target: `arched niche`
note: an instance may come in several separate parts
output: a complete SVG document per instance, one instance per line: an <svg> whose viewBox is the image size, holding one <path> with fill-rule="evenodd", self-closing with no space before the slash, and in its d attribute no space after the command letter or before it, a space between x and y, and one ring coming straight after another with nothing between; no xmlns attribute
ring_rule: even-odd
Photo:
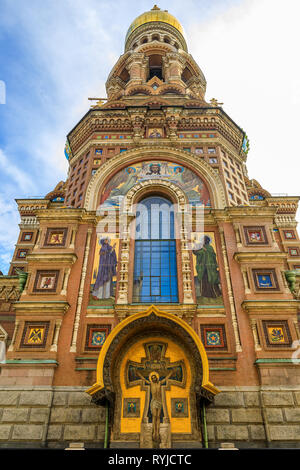
<svg viewBox="0 0 300 470"><path fill-rule="evenodd" d="M219 391L209 380L209 369L207 355L201 340L193 329L184 321L166 312L159 311L156 307L152 306L147 310L128 317L117 325L110 334L103 346L98 359L97 368L97 382L86 391L91 397L94 403L101 405L109 402L111 407L111 422L113 439L117 441L137 441L144 442L144 435L151 424L149 417L150 402L150 392L147 383L148 374L154 371L162 378L167 374L166 370L175 371L169 377L162 388L162 404L163 416L161 428L162 432L166 430L172 436L172 440L201 440L201 431L199 425L199 409L201 401L209 403ZM184 414L178 417L173 406L177 398L184 406ZM126 408L130 399L136 404L135 414L126 413ZM135 374L135 367L142 372L143 378ZM150 351L151 346L156 347L156 354Z"/></svg>

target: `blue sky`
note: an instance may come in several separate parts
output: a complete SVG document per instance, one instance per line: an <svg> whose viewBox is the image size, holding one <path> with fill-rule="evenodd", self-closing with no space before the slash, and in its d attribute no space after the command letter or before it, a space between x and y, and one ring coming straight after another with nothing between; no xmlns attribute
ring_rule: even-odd
<svg viewBox="0 0 300 470"><path fill-rule="evenodd" d="M0 85L4 83L6 88L6 103L0 105L0 270L7 273L17 236L19 219L14 198L44 196L61 180L66 180L67 162L64 156L65 137L91 105L87 98L93 96L105 96L105 81L112 67L123 51L126 32L134 17L153 7L154 1L142 0L138 2L91 0L0 0ZM163 0L157 3L160 8L168 10L181 21L186 33L189 50L204 72L208 83L207 101L214 97L224 103L223 109L248 133L251 148L248 159L249 177L257 179L271 193L300 194L299 182L299 151L296 145L299 125L298 110L300 103L300 68L298 56L300 37L298 23L300 4L298 0L224 0Z"/></svg>

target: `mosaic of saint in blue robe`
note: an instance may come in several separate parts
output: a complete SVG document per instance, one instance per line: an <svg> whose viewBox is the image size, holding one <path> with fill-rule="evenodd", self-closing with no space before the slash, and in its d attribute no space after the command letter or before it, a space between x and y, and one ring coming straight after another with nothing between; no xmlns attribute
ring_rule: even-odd
<svg viewBox="0 0 300 470"><path fill-rule="evenodd" d="M100 247L100 253L98 271L95 283L93 287L92 296L94 300L103 299L107 299L113 296L113 278L116 274L117 258L115 250L115 244L111 246L110 243L110 239L107 237L99 240Z"/></svg>

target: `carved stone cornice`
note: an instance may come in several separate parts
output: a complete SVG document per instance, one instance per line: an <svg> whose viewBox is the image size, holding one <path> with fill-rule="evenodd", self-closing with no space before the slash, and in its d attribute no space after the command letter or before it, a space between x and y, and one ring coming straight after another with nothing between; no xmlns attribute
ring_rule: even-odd
<svg viewBox="0 0 300 470"><path fill-rule="evenodd" d="M64 252L56 253L50 252L52 253L39 253L41 252L27 255L27 261L32 264L32 263L47 264L66 264L73 265L76 261L78 256L74 253L70 253Z"/></svg>
<svg viewBox="0 0 300 470"><path fill-rule="evenodd" d="M242 303L242 307L249 315L253 314L257 315L258 314L266 314L270 315L277 314L294 314L296 315L300 307L300 300L287 300L289 299L283 300L272 299L268 300L244 300Z"/></svg>
<svg viewBox="0 0 300 470"><path fill-rule="evenodd" d="M18 276L0 276L0 300L7 302L14 302L19 299L20 295L19 286L19 280Z"/></svg>
<svg viewBox="0 0 300 470"><path fill-rule="evenodd" d="M85 209L77 209L64 207L60 209L50 209L40 210L36 218L41 222L59 221L63 221L67 223L75 223L73 222L82 223L96 223L96 215L95 211L91 211L90 210L88 214Z"/></svg>
<svg viewBox="0 0 300 470"><path fill-rule="evenodd" d="M224 138L228 145L232 146L231 151L240 153L244 133L226 114L221 108L214 108L200 100L191 100L187 95L177 96L166 95L161 97L157 94L155 98L159 100L161 110L173 106L180 108L180 115L178 114L177 123L178 129L182 131L188 131L195 130L199 131L217 130L223 137L222 141L224 144ZM145 115L145 111L149 106L149 102L153 101L154 96L132 96L122 97L123 106L127 108L123 110L109 109L109 102L105 105L108 109L90 109L82 119L68 135L73 155L72 162L79 158L79 153L86 149L87 142L92 143L89 140L95 132L132 132L132 121L130 117L132 106L134 110L135 115L142 106L142 111L145 117L149 110ZM162 90L171 86L171 84L166 84L161 87Z"/></svg>
<svg viewBox="0 0 300 470"><path fill-rule="evenodd" d="M40 300L33 300L31 301L21 301L15 302L14 306L17 316L24 315L37 315L37 316L53 314L62 314L64 315L67 311L70 305L67 301L53 300L54 301Z"/></svg>
<svg viewBox="0 0 300 470"><path fill-rule="evenodd" d="M273 262L277 263L287 259L287 254L282 252L256 252L250 251L248 252L241 252L235 253L233 257L236 261L240 263L257 262L267 262L265 263Z"/></svg>

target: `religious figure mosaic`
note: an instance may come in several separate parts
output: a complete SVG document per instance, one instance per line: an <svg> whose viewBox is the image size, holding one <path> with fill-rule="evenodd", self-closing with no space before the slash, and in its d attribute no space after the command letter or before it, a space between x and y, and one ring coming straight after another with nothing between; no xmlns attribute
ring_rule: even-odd
<svg viewBox="0 0 300 470"><path fill-rule="evenodd" d="M211 203L208 190L203 180L191 170L181 165L172 162L156 161L151 161L147 162L139 162L121 170L107 183L102 193L101 202L101 209L109 210L120 206L124 197L131 188L137 183L151 179L160 179L169 181L180 187L185 193L190 204L210 207Z"/></svg>
<svg viewBox="0 0 300 470"><path fill-rule="evenodd" d="M161 342L144 343L145 355L146 357L142 359L140 363L132 361L128 361L126 367L126 384L128 388L140 385L142 389L147 391L147 397L143 417L144 422L152 423L152 437L153 443L156 447L161 442L160 429L160 424L164 422L169 422L170 417L168 413L166 405L165 392L166 387L172 384L184 388L186 381L186 371L184 362L181 360L172 363L165 355L168 344ZM130 416L127 412L126 417Z"/></svg>
<svg viewBox="0 0 300 470"><path fill-rule="evenodd" d="M117 260L119 245L119 239L115 238L110 238L109 234L98 234L95 252L92 278L89 304L113 304L114 302L116 292Z"/></svg>
<svg viewBox="0 0 300 470"><path fill-rule="evenodd" d="M217 259L214 233L212 232L203 234L194 232L191 234L194 271L194 279L196 298L198 304L207 305L213 304L222 305L223 301L220 280L219 268Z"/></svg>

